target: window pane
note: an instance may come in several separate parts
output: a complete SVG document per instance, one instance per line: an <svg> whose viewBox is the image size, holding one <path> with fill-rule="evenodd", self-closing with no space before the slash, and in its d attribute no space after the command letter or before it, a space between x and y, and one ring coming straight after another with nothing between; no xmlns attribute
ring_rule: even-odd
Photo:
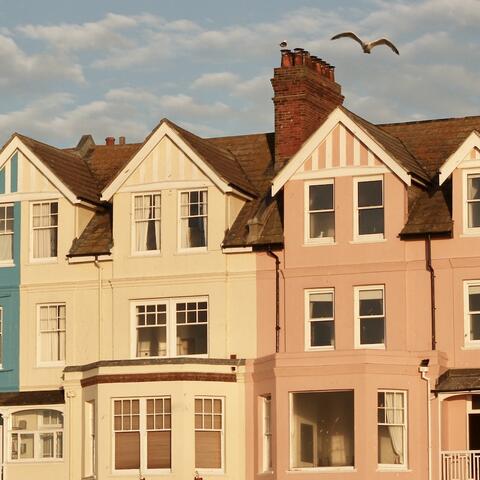
<svg viewBox="0 0 480 480"><path fill-rule="evenodd" d="M139 432L115 432L115 469L140 469L140 436Z"/></svg>
<svg viewBox="0 0 480 480"><path fill-rule="evenodd" d="M334 321L318 321L311 323L311 346L334 346Z"/></svg>
<svg viewBox="0 0 480 480"><path fill-rule="evenodd" d="M19 447L20 453L19 459L30 459L34 458L35 454L34 447L34 434L20 434L20 443Z"/></svg>
<svg viewBox="0 0 480 480"><path fill-rule="evenodd" d="M42 458L53 458L54 456L54 435L55 434L51 433L40 434L40 449L41 447L40 456Z"/></svg>
<svg viewBox="0 0 480 480"><path fill-rule="evenodd" d="M329 292L330 293L314 293L310 294L310 318L333 318L333 293Z"/></svg>
<svg viewBox="0 0 480 480"><path fill-rule="evenodd" d="M480 202L469 202L468 205L468 226L471 228L479 227L480 225Z"/></svg>
<svg viewBox="0 0 480 480"><path fill-rule="evenodd" d="M315 238L334 237L335 233L335 216L334 212L318 212L314 213L310 213L310 238Z"/></svg>
<svg viewBox="0 0 480 480"><path fill-rule="evenodd" d="M323 185L311 185L309 188L309 210L328 210L333 209L333 184L325 184Z"/></svg>
<svg viewBox="0 0 480 480"><path fill-rule="evenodd" d="M380 290L363 290L359 291L360 310L360 316L375 315L383 315L383 291L379 289Z"/></svg>
<svg viewBox="0 0 480 480"><path fill-rule="evenodd" d="M472 312L480 312L480 285L475 285L473 286L469 286L469 311Z"/></svg>
<svg viewBox="0 0 480 480"><path fill-rule="evenodd" d="M292 454L292 468L354 466L354 396L352 390L343 392L321 392L293 393L293 416L291 424L293 429Z"/></svg>
<svg viewBox="0 0 480 480"><path fill-rule="evenodd" d="M403 426L394 426L378 425L378 463L383 464L397 465L404 463L404 443Z"/></svg>
<svg viewBox="0 0 480 480"><path fill-rule="evenodd" d="M472 395L472 409L476 410L480 410L480 395Z"/></svg>
<svg viewBox="0 0 480 480"><path fill-rule="evenodd" d="M217 469L222 467L221 460L221 432L217 431L195 431L195 468L210 468Z"/></svg>
<svg viewBox="0 0 480 480"><path fill-rule="evenodd" d="M383 208L374 208L372 209L358 210L359 219L359 223L358 227L359 231L359 235L376 234L384 234L384 212Z"/></svg>
<svg viewBox="0 0 480 480"><path fill-rule="evenodd" d="M367 318L361 319L360 328L360 344L384 344L384 318L382 317L380 318Z"/></svg>
<svg viewBox="0 0 480 480"><path fill-rule="evenodd" d="M468 190L468 200L475 200L480 199L480 177L470 176L468 176L467 188Z"/></svg>
<svg viewBox="0 0 480 480"><path fill-rule="evenodd" d="M207 324L192 324L190 325L181 325L177 326L177 355L184 355L207 354Z"/></svg>
<svg viewBox="0 0 480 480"><path fill-rule="evenodd" d="M382 184L382 180L377 180L375 181L366 181L358 182L358 206L362 207L381 206L383 203Z"/></svg>
<svg viewBox="0 0 480 480"><path fill-rule="evenodd" d="M170 431L149 431L147 434L147 468L171 468L171 435Z"/></svg>
<svg viewBox="0 0 480 480"><path fill-rule="evenodd" d="M156 326L158 327L142 327L137 329L138 340L137 343L137 357L148 356L166 356L166 327Z"/></svg>
<svg viewBox="0 0 480 480"><path fill-rule="evenodd" d="M472 314L474 315L470 315L470 319L471 325L470 324L471 335L470 340L480 340L480 314Z"/></svg>

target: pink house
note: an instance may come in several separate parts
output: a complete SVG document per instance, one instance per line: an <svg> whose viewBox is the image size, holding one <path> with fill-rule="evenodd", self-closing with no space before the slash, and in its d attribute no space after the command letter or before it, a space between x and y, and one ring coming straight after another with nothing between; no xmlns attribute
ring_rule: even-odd
<svg viewBox="0 0 480 480"><path fill-rule="evenodd" d="M459 118L375 125L344 108L340 87L335 81L332 67L301 49L283 50L281 67L274 70L275 140L275 163L270 194L249 224L250 236L277 232L282 218L284 246L257 255L258 358L248 362L249 416L255 419L248 433L248 478L409 479L480 480L480 117Z"/></svg>

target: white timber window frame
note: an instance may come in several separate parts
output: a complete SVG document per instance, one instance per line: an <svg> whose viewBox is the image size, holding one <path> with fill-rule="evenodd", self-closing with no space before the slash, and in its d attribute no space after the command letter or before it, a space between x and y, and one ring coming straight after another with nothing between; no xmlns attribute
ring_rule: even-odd
<svg viewBox="0 0 480 480"><path fill-rule="evenodd" d="M41 367L57 367L65 364L66 356L66 302L60 302L58 303L51 303L37 304L36 308L37 320L37 365ZM44 358L47 354L46 347L50 343L50 358ZM44 338L50 338L50 342L44 342Z"/></svg>
<svg viewBox="0 0 480 480"><path fill-rule="evenodd" d="M408 465L408 413L407 392L404 390L394 390L380 389L377 393L377 447L378 451L377 460L379 470L406 470ZM381 442L386 440L392 451L392 456L395 460L390 463L382 463L381 458ZM382 432L388 434L382 436ZM401 434L398 433L401 428Z"/></svg>
<svg viewBox="0 0 480 480"><path fill-rule="evenodd" d="M30 203L30 263L54 263L58 261L59 231L58 225L59 213L59 204L58 200L45 200L43 201L35 201Z"/></svg>
<svg viewBox="0 0 480 480"><path fill-rule="evenodd" d="M305 326L305 351L332 350L335 348L335 293L334 288L321 288L319 289L311 289L305 290L305 307L304 305L305 318L304 322ZM324 327L327 323L331 325L331 333L330 344L320 345L313 345L314 341L314 335L312 333L318 325ZM329 311L315 312L315 308L312 304L316 299L319 303L322 297L326 299L330 296L331 308L331 315Z"/></svg>
<svg viewBox="0 0 480 480"><path fill-rule="evenodd" d="M201 188L199 189L188 189L178 190L178 220L177 247L178 251L186 253L203 252L207 251L208 247L208 188ZM201 245L189 245L192 243L198 243ZM192 238L192 233L198 236ZM203 242L201 239L203 234Z"/></svg>
<svg viewBox="0 0 480 480"><path fill-rule="evenodd" d="M132 255L137 256L159 255L161 252L161 208L162 196L160 191L154 191L150 192L141 192L132 194L132 222L131 235Z"/></svg>
<svg viewBox="0 0 480 480"><path fill-rule="evenodd" d="M95 400L84 401L84 432L85 454L83 461L84 477L95 477L96 473L96 404Z"/></svg>
<svg viewBox="0 0 480 480"><path fill-rule="evenodd" d="M2 203L0 206L0 268L5 267L14 266L14 203Z"/></svg>
<svg viewBox="0 0 480 480"><path fill-rule="evenodd" d="M17 410L11 413L9 417L8 429L8 461L15 464L22 463L42 463L63 462L64 458L63 446L64 436L64 411L54 406L35 406ZM21 415L28 416L36 416L37 428L28 428L28 420L20 420L16 423L16 416L20 417ZM50 413L50 421L44 421L45 413ZM30 457L28 450L29 444L33 451ZM51 448L46 453L45 446L49 444ZM58 422L53 420L61 420Z"/></svg>
<svg viewBox="0 0 480 480"><path fill-rule="evenodd" d="M356 177L353 179L354 185L353 206L354 216L354 242L372 242L383 241L385 238L385 183L383 175L376 175L374 176L366 176ZM382 194L381 203L378 203L370 205L359 205L359 186L369 182L381 182ZM382 210L383 221L382 232L374 233L361 233L361 224L362 222L360 218L363 212L378 210Z"/></svg>
<svg viewBox="0 0 480 480"><path fill-rule="evenodd" d="M469 295L478 295L478 303L480 304L480 280L468 280L463 282L464 296L464 346L467 348L480 348L480 305L474 305L473 300Z"/></svg>
<svg viewBox="0 0 480 480"><path fill-rule="evenodd" d="M385 285L367 285L363 286L354 286L354 321L355 343L355 348L360 349L386 349L386 336L387 332L386 323L386 310ZM362 336L364 328L363 323L365 322L378 320L379 319L383 319L383 342L373 343L362 342ZM361 311L361 300L369 300L369 298L360 298L363 296L366 297L372 296L376 291L380 291L382 300L382 313L366 313Z"/></svg>
<svg viewBox="0 0 480 480"><path fill-rule="evenodd" d="M225 398L217 396L195 396L194 400L195 404L194 410L195 420L194 428L195 432L195 470L202 474L223 474L225 471ZM199 449L199 440L203 433L214 435L218 435L220 444L220 467L206 467L203 465L199 465L199 458L197 458L197 453ZM207 461L202 454L202 462Z"/></svg>
<svg viewBox="0 0 480 480"><path fill-rule="evenodd" d="M272 398L270 394L261 396L262 404L261 403L262 411L262 466L261 473L269 473L273 472L273 466L272 449L273 445L272 440L272 432L271 425L272 427L271 414Z"/></svg>
<svg viewBox="0 0 480 480"><path fill-rule="evenodd" d="M304 187L304 240L305 244L319 245L326 244L333 244L335 241L335 183L334 179L321 179L319 180L305 182ZM331 205L325 205L325 208L313 208L313 199L312 195L314 187L325 187L331 186ZM319 236L312 235L312 219L319 216L333 216L333 232L327 232L325 236L323 230Z"/></svg>
<svg viewBox="0 0 480 480"><path fill-rule="evenodd" d="M132 333L131 358L140 358L149 357L160 358L189 356L194 357L208 357L209 347L209 296L199 296L195 297L184 297L137 300L131 302ZM193 347L194 353L188 353ZM157 329L156 333L150 330Z"/></svg>
<svg viewBox="0 0 480 480"><path fill-rule="evenodd" d="M112 398L111 408L112 412L112 473L119 475L139 475L147 474L151 475L172 473L172 407L171 396L159 395L160 396L136 397L118 397ZM117 460L116 451L119 447L116 435L138 433L138 457L139 466L132 468L117 468ZM151 432L166 433L169 439L168 467L149 467L149 436ZM121 461L126 461L130 460L122 457Z"/></svg>
<svg viewBox="0 0 480 480"><path fill-rule="evenodd" d="M473 179L478 179L476 183L478 182L480 187L480 169L464 169L462 173L462 201L463 233L466 235L471 235L475 236L480 235L480 223L476 226L471 226L471 220L473 220L473 211L480 208L480 188L478 191L474 191L473 184ZM470 190L470 182L472 179L472 187Z"/></svg>

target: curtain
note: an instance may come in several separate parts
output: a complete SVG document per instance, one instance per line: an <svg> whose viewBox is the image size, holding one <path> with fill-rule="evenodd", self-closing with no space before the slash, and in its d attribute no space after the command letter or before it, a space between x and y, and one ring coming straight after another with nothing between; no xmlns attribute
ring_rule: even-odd
<svg viewBox="0 0 480 480"><path fill-rule="evenodd" d="M0 235L0 261L12 260L13 256L13 251L12 247L13 243L13 234L4 234Z"/></svg>
<svg viewBox="0 0 480 480"><path fill-rule="evenodd" d="M388 429L393 450L396 456L396 464L403 464L403 426L397 425L391 425L395 423L400 423L395 420L394 397L394 393L385 392L385 405L386 423L389 424Z"/></svg>

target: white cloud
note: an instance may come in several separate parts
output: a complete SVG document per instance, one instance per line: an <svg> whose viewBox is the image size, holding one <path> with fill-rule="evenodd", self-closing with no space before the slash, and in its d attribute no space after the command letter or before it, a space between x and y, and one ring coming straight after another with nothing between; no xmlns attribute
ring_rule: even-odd
<svg viewBox="0 0 480 480"><path fill-rule="evenodd" d="M203 74L192 82L191 87L194 88L210 88L227 87L231 87L236 84L239 80L239 76L230 72L219 72L217 73L209 73Z"/></svg>

